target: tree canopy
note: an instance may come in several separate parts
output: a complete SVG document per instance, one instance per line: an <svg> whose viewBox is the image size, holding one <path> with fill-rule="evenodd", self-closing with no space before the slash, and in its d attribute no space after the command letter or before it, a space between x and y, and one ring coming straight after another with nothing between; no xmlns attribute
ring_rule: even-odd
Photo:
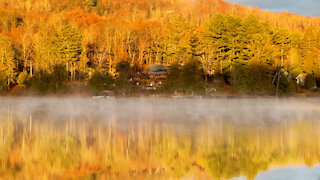
<svg viewBox="0 0 320 180"><path fill-rule="evenodd" d="M143 1L139 0L128 1L124 0L115 1L107 0L50 0L44 1L38 0L17 2L0 0L0 41L1 45L0 52L1 63L0 72L8 88L17 82L18 75L25 72L31 76L38 71L42 70L51 73L56 65L65 65L69 81L87 80L92 76L92 72L99 71L116 76L117 62L125 60L136 70L143 69L151 64L162 64L169 65L176 62L183 66L188 60L193 59L199 62L206 78L211 75L224 74L229 76L231 84L237 84L241 73L240 69L246 69L251 64L260 64L274 70L279 66L296 74L304 72L320 77L320 18L314 17L305 17L284 12L280 13L265 12L258 9L229 3L219 0L176 1L158 0Z"/></svg>

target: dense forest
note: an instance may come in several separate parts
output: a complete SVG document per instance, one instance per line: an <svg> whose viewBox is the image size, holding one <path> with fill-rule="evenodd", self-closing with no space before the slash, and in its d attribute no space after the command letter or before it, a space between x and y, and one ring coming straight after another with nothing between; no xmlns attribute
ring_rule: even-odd
<svg viewBox="0 0 320 180"><path fill-rule="evenodd" d="M292 82L297 75L304 73L310 75L315 83L320 76L320 18L314 17L305 17L285 12L281 13L273 13L250 7L229 3L222 0L116 0L27 0L23 1L5 0L0 0L0 91L6 91L18 84L24 84L36 87L43 87L51 80L55 93L62 85L61 80L71 83L80 82L86 82L94 76L108 76L101 79L112 82L109 77L124 74L120 80L129 79L133 74L143 71L151 64L158 64L171 65L169 71L168 84L172 84L171 90L179 88L173 77L179 77L176 72L180 70L185 82L198 82L197 78L202 79L204 85L214 77L221 77L225 84L250 91L271 92L276 88L284 92L293 87ZM184 85L191 90L195 90L202 85L190 86ZM189 74L193 72L199 72L199 77ZM131 75L127 73L129 67Z"/></svg>

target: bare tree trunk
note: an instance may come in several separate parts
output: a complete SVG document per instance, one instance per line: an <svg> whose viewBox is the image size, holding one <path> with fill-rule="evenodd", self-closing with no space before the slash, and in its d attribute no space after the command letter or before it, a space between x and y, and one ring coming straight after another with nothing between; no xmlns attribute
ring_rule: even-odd
<svg viewBox="0 0 320 180"><path fill-rule="evenodd" d="M278 96L279 90L280 81L280 77L281 75L279 71L277 75L278 75L277 85L276 90L276 96Z"/></svg>
<svg viewBox="0 0 320 180"><path fill-rule="evenodd" d="M8 79L8 91L10 88L10 78L8 77L7 81Z"/></svg>
<svg viewBox="0 0 320 180"><path fill-rule="evenodd" d="M30 61L30 72L31 78L33 75L33 68L32 61Z"/></svg>

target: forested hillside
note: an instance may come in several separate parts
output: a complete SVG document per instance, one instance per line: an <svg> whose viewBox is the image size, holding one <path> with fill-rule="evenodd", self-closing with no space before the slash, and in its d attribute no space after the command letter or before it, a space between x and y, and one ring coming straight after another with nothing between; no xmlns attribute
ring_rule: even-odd
<svg viewBox="0 0 320 180"><path fill-rule="evenodd" d="M258 68L268 69L272 71L279 67L295 75L305 72L316 77L320 75L320 18L314 17L307 17L286 13L274 13L262 11L258 9L229 3L222 0L106 0L27 0L23 1L9 0L0 0L0 80L2 84L2 89L8 89L16 84L23 84L35 74L41 72L52 73L57 66L63 66L68 73L67 81L86 81L96 72L107 72L114 74L117 62L128 61L135 71L142 71L150 64L164 64L168 65L175 63L182 65L189 61L198 61L206 77L221 74L229 74L233 85L240 83L241 69L252 67L256 64Z"/></svg>

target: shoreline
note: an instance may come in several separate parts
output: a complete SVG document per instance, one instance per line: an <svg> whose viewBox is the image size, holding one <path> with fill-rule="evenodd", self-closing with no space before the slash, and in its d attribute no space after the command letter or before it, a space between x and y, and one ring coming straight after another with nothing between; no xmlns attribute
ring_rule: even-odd
<svg viewBox="0 0 320 180"><path fill-rule="evenodd" d="M128 96L119 95L113 96L109 99L138 98L162 98L183 99L236 99L250 99L254 98L273 99L271 98L278 99L303 98L320 98L320 94L307 94L309 93L278 96L274 95L262 94L256 95L258 94L237 94L227 93L229 94L223 93L216 93L209 95L177 95L164 93L162 94L146 94L140 93L142 94L126 95ZM0 98L52 98L92 98L95 97L87 94L57 94L35 95L12 95L8 94L10 95L0 95ZM108 99L108 97L102 97L99 99Z"/></svg>

